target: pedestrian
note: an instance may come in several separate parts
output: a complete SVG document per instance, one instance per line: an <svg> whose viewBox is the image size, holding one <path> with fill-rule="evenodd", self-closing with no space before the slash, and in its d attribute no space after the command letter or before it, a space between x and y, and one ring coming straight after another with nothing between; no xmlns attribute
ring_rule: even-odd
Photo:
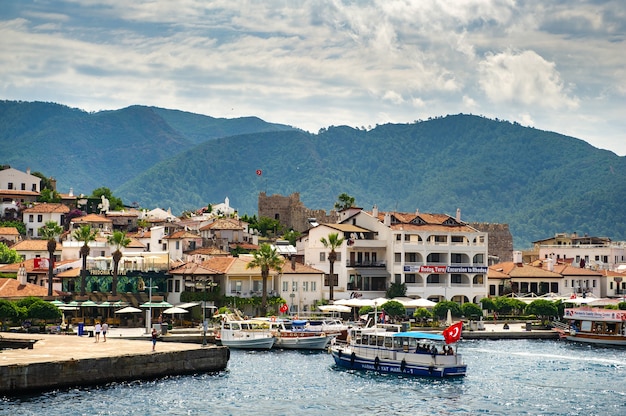
<svg viewBox="0 0 626 416"><path fill-rule="evenodd" d="M152 343L152 351L155 351L155 348L157 340L158 334L156 328L153 328L152 331L151 335Z"/></svg>
<svg viewBox="0 0 626 416"><path fill-rule="evenodd" d="M105 320L102 325L102 328L103 342L106 342L106 336L108 329L108 325Z"/></svg>
<svg viewBox="0 0 626 416"><path fill-rule="evenodd" d="M95 337L95 341L93 342L99 342L100 334L101 330L102 332L102 327L99 321L97 321L94 329Z"/></svg>

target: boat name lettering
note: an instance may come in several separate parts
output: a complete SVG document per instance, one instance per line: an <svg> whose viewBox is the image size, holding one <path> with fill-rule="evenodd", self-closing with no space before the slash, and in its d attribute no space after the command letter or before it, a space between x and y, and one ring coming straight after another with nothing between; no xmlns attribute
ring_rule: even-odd
<svg viewBox="0 0 626 416"><path fill-rule="evenodd" d="M626 321L626 312L614 310L586 309L579 308L575 309L565 309L565 315L567 318L574 319L595 320Z"/></svg>
<svg viewBox="0 0 626 416"><path fill-rule="evenodd" d="M419 267L419 273L435 273L439 274L448 273L480 273L485 274L488 272L488 268L485 266L441 266L427 265L423 265ZM415 271L412 266L404 266L405 271Z"/></svg>

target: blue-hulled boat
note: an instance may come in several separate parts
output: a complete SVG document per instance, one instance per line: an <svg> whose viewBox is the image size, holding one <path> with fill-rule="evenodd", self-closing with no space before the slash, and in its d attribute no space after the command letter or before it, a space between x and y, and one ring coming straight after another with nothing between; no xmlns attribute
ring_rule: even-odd
<svg viewBox="0 0 626 416"><path fill-rule="evenodd" d="M331 346L330 350L336 364L345 368L357 370L365 370L411 376L440 378L464 376L467 370L467 366L463 361L461 355L445 342L444 336L440 334L409 331L401 332L398 325L379 325L374 327L351 329L347 344L336 344Z"/></svg>

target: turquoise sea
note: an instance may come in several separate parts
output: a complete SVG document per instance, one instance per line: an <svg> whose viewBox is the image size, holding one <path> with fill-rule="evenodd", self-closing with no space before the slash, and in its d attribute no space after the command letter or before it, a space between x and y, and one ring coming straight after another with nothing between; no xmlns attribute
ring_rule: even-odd
<svg viewBox="0 0 626 416"><path fill-rule="evenodd" d="M417 379L371 373L357 373L335 367L332 357L324 352L271 351L267 352L249 352L233 350L227 370L220 373L170 377L158 380L113 384L101 387L64 390L17 398L3 398L0 402L0 415L333 415L619 415L626 415L626 349L594 347L561 341L517 340L495 341L461 341L459 349L468 364L468 374L465 378L449 380Z"/></svg>

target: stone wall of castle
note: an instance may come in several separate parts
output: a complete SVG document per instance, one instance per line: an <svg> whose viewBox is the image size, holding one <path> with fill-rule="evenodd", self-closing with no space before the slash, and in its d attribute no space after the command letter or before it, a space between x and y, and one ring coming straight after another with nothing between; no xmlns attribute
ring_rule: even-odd
<svg viewBox="0 0 626 416"><path fill-rule="evenodd" d="M509 262L513 261L513 238L509 228L508 224L480 223L468 223L468 225L482 232L488 233L488 255L498 257L500 262Z"/></svg>
<svg viewBox="0 0 626 416"><path fill-rule="evenodd" d="M287 229L292 229L299 232L303 232L311 228L309 221L310 218L315 218L318 223L336 223L339 217L336 211L332 210L328 215L325 210L315 210L307 208L300 200L300 196L297 192L287 196L275 194L268 197L265 192L260 192L258 199L258 217L264 217L278 219L280 224Z"/></svg>

